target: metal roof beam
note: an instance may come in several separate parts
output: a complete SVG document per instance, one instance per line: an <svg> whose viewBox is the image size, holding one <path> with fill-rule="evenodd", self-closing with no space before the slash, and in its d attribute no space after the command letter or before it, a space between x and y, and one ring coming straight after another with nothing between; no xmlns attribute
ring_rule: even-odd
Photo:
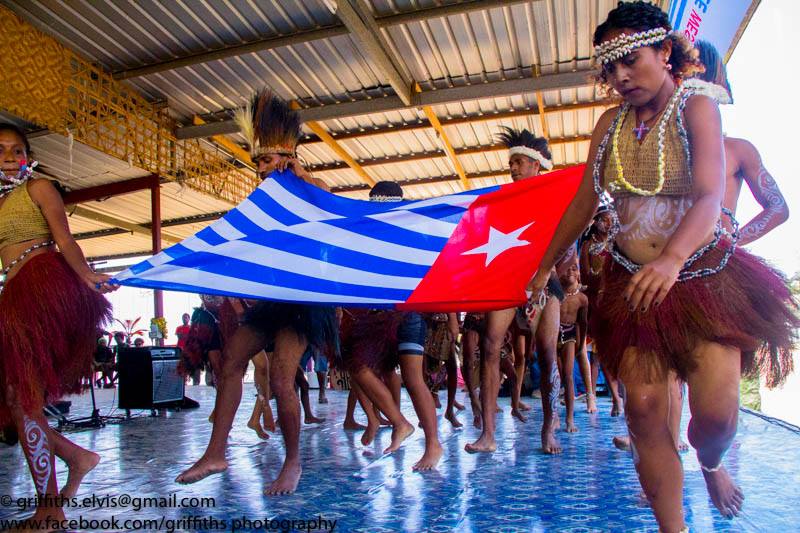
<svg viewBox="0 0 800 533"><path fill-rule="evenodd" d="M450 175L429 177L411 180L405 180L396 182L401 186L412 186L441 183L452 181L459 181L460 177L456 174ZM491 171L467 174L467 179L472 180L506 176L510 176L510 171L507 169L496 171ZM342 186L332 188L331 192L339 194L340 193L359 191L370 189L363 184ZM560 170L573 165L555 165L553 170Z"/></svg>
<svg viewBox="0 0 800 533"><path fill-rule="evenodd" d="M152 233L149 227L139 224L129 222L79 205L75 205L68 210L70 216L76 216L111 226L124 229L128 232L139 234L148 238L152 238ZM163 240L173 243L177 243L181 241L181 237L163 231L161 232Z"/></svg>
<svg viewBox="0 0 800 533"><path fill-rule="evenodd" d="M443 150L435 150L437 151L420 152L358 161L358 164L363 167L375 166L446 157L448 157L448 153ZM492 144L458 148L455 151L455 155L459 156L501 151L506 149L505 145L499 144ZM559 138L549 140L549 145L552 146L571 143L589 141L592 135L579 135L579 136ZM340 162L335 162L308 167L310 172L322 172L347 168L347 164Z"/></svg>
<svg viewBox="0 0 800 533"><path fill-rule="evenodd" d="M272 37L247 43L199 53L116 72L113 77L119 80L139 77L207 62L288 46L344 35L348 34L348 28L343 24L338 24L299 32L289 35ZM381 28L475 11L510 6L527 2L524 0L470 0L454 4L414 10L410 12L379 17L375 21L376 25Z"/></svg>
<svg viewBox="0 0 800 533"><path fill-rule="evenodd" d="M215 212L211 213L164 220L161 224L162 228L167 227L188 225L216 220L224 216L227 212ZM117 227L73 234L74 240L83 240L132 233L132 231ZM147 223L139 225L150 230L152 224Z"/></svg>
<svg viewBox="0 0 800 533"><path fill-rule="evenodd" d="M158 185L164 181L157 174L152 174L144 177L135 178L120 182L116 182L72 191L66 193L63 198L63 203L66 205L75 204L98 200L148 189Z"/></svg>
<svg viewBox="0 0 800 533"><path fill-rule="evenodd" d="M456 102L521 94L539 91L558 90L586 86L592 83L590 80L591 70L578 71L543 75L536 77L527 77L427 91L413 95L411 105L405 105L398 96L394 96L328 105L299 110L300 117L304 122L329 120L369 114L407 109L416 107L440 105ZM175 133L178 139L185 139L235 133L239 131L238 126L231 119L223 121L201 125L178 128Z"/></svg>
<svg viewBox="0 0 800 533"><path fill-rule="evenodd" d="M380 72L389 83L404 105L411 105L413 82L408 71L399 59L394 55L388 42L384 37L373 16L370 7L362 0L338 0L336 14L345 25L360 49Z"/></svg>
<svg viewBox="0 0 800 533"><path fill-rule="evenodd" d="M425 119L421 119L416 122L401 124L389 124L365 130L353 130L341 132L330 132L333 138L339 141L349 139L361 138L430 128L431 124ZM539 115L539 110L535 108L525 108L511 111L493 112L487 112L476 115L439 119L443 126L449 126L495 120L500 120ZM616 103L611 100L601 100L597 101L567 104L545 108L544 112L548 114L596 108L604 106L610 106ZM299 145L323 142L314 135L308 135L300 140Z"/></svg>

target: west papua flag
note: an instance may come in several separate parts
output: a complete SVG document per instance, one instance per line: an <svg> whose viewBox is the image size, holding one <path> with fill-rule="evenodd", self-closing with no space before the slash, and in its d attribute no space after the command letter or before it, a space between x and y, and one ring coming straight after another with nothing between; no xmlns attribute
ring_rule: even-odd
<svg viewBox="0 0 800 533"><path fill-rule="evenodd" d="M117 275L116 282L128 286L303 303L428 311L479 311L514 307L526 301L525 288L539 264L566 209L576 193L584 171L584 164L513 183L420 201L367 202L334 195L304 182L288 171L272 173L246 200L202 231Z"/></svg>

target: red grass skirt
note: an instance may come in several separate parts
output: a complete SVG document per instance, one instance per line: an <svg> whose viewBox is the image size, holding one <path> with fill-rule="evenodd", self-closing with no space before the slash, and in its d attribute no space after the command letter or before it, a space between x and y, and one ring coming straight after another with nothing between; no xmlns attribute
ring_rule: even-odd
<svg viewBox="0 0 800 533"><path fill-rule="evenodd" d="M347 309L344 314L342 322L342 366L351 373L355 373L363 367L368 367L379 375L393 371L399 363L397 334L398 328L404 317L404 312L388 310Z"/></svg>
<svg viewBox="0 0 800 533"><path fill-rule="evenodd" d="M797 314L797 305L782 274L770 267L761 259L741 249L736 249L725 268L719 273L675 284L659 307L643 313L630 311L622 295L631 277L629 272L612 260L606 261L598 303L592 309L591 328L603 366L617 377L625 348L634 347L639 351L636 367L641 370L643 379L650 381L662 378L670 368L685 380L697 365L693 352L700 342L712 342L741 349L742 372L763 374L769 387L780 384L792 370L792 352L796 339L796 329L800 324ZM717 266L728 244L722 242L717 248L708 252L693 265L692 269Z"/></svg>
<svg viewBox="0 0 800 533"><path fill-rule="evenodd" d="M196 308L192 315L190 328L177 371L184 376L190 376L197 370L201 370L207 367L209 352L215 350L222 351L226 342L230 339L239 327L238 319L235 309L228 298L224 298L220 306L206 309L202 307Z"/></svg>
<svg viewBox="0 0 800 533"><path fill-rule="evenodd" d="M52 402L66 394L80 392L80 378L91 375L93 356L102 325L111 320L111 306L107 299L90 288L78 277L60 253L50 252L32 257L5 286L0 298L0 381L4 392L7 386L13 386L17 400L25 413L41 412L43 401ZM0 393L0 426L10 422L10 414L4 395Z"/></svg>

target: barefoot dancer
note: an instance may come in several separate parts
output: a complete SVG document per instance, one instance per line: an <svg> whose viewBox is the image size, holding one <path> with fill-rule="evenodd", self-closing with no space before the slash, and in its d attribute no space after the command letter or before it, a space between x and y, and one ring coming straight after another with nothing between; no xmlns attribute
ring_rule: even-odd
<svg viewBox="0 0 800 533"><path fill-rule="evenodd" d="M619 222L611 258L603 273L601 296L593 319L602 361L626 387L626 414L639 477L662 532L687 531L682 506L683 471L669 426L670 401L668 375L671 370L688 383L691 414L689 441L695 447L712 501L726 518L740 513L744 495L722 465L723 457L736 433L740 368L755 367L767 373L773 383L781 380L791 368L791 351L798 322L795 303L783 277L757 258L735 247L736 235L731 238L721 232L720 209L725 192L724 153L719 112L714 100L680 87L680 81L699 67L688 42L671 31L667 15L649 3L621 3L596 30L594 40L603 80L624 97L624 105L604 113L594 131L584 180L561 222L531 286L533 290L545 286L547 270L590 222L603 188L611 191Z"/></svg>
<svg viewBox="0 0 800 533"><path fill-rule="evenodd" d="M601 282L601 274L605 263L610 257L608 250L608 233L611 227L612 219L609 206L601 204L594 217L592 224L582 238L581 251L579 261L581 283L586 285L585 293L587 297L589 305L587 316L589 326L588 337L593 338L591 327L591 318L594 307L598 301ZM612 401L611 417L616 417L622 412L622 402L620 398L617 381L602 367L606 384L609 390ZM599 355L594 344L591 362L591 392L596 395L597 378L601 367Z"/></svg>
<svg viewBox="0 0 800 533"><path fill-rule="evenodd" d="M397 450L404 440L410 436L414 428L400 411L398 398L394 389L397 376L394 370L399 361L403 381L425 434L426 447L423 456L414 466L414 470L429 470L436 467L443 452L438 436L438 423L433 399L424 379L423 364L427 326L421 313L378 310L360 310L352 313L355 319L351 334L352 351L348 365L355 380L374 405L387 416L393 428L391 444L383 453L391 453ZM383 181L376 184L370 192L370 201L402 201L403 189L395 182ZM365 445L373 440L377 428L371 419L362 441ZM386 380L380 380L379 375L387 376Z"/></svg>
<svg viewBox="0 0 800 533"><path fill-rule="evenodd" d="M59 494L55 466L56 455L65 461L69 469L68 481L61 492L62 496L75 497L82 479L100 460L99 456L78 446L51 428L43 414L43 407L65 394L81 392L81 379L91 375L93 356L102 325L111 320L110 304L101 294L118 288L108 283L109 276L93 272L71 234L61 196L49 180L32 178L34 165L28 139L22 130L11 124L0 124L0 257L3 267L0 293L0 428L13 424L28 463L36 494L42 499L32 519L64 520L64 511L54 503Z"/></svg>
<svg viewBox="0 0 800 533"><path fill-rule="evenodd" d="M425 346L425 368L426 380L435 402L438 402L438 387L444 381L447 389L447 403L444 418L448 420L454 428L459 428L463 425L457 418L455 414L455 398L457 387L457 355L455 349L455 343L458 336L458 322L454 313L433 313L425 315L428 328Z"/></svg>
<svg viewBox="0 0 800 533"><path fill-rule="evenodd" d="M227 469L225 455L227 439L242 395L242 379L249 360L269 344L275 344L270 367L270 384L277 401L278 419L286 450L284 463L278 478L264 491L268 495L289 494L295 491L302 472L299 453L300 407L294 384L300 358L309 344L322 350L336 348L338 329L334 308L318 306L260 301L247 310L242 324L225 347L219 387L216 399L214 425L210 442L203 456L191 467L177 477L178 483L192 483ZM254 100L252 117L238 115L243 131L253 131L250 146L259 176L266 177L271 171L291 169L298 178L321 188L327 188L324 182L311 177L294 156L300 133L300 117L276 97L267 92L261 92Z"/></svg>
<svg viewBox="0 0 800 533"><path fill-rule="evenodd" d="M492 452L496 451L495 430L496 405L499 388L500 354L504 339L516 312L515 308L486 313L485 335L482 342L481 391L482 433L476 442L467 444L465 448L468 452ZM548 298L542 310L542 324L536 334L538 353L542 370L542 399L545 416L542 432L542 448L549 453L557 453L561 450L554 436L554 428L559 386L558 368L556 362L556 346L558 315L558 299ZM507 129L501 136L501 140L509 149L509 165L512 180L516 181L538 175L542 167L552 169L551 155L545 139L536 137L527 130L517 131Z"/></svg>
<svg viewBox="0 0 800 533"><path fill-rule="evenodd" d="M581 372L587 392L588 412L593 413L597 411L594 396L591 389L591 381L589 364L584 351L586 338L588 298L581 291L581 287L578 276L577 255L573 254L566 260L561 262L558 268L559 279L566 294L560 308L560 318L558 348L561 361L562 377L565 388L566 422L565 431L569 433L577 433L578 429L574 422L575 385L573 381L575 358L583 356L580 364Z"/></svg>

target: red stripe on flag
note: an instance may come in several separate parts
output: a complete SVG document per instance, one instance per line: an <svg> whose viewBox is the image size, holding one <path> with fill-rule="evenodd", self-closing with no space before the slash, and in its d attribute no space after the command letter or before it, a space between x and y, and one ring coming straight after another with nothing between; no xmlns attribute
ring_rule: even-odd
<svg viewBox="0 0 800 533"><path fill-rule="evenodd" d="M584 173L585 165L580 165L502 186L497 190L480 196L462 217L455 231L427 274L405 304L400 304L397 308L423 311L480 311L511 308L526 302L525 287L537 269L560 220L576 193Z"/></svg>

